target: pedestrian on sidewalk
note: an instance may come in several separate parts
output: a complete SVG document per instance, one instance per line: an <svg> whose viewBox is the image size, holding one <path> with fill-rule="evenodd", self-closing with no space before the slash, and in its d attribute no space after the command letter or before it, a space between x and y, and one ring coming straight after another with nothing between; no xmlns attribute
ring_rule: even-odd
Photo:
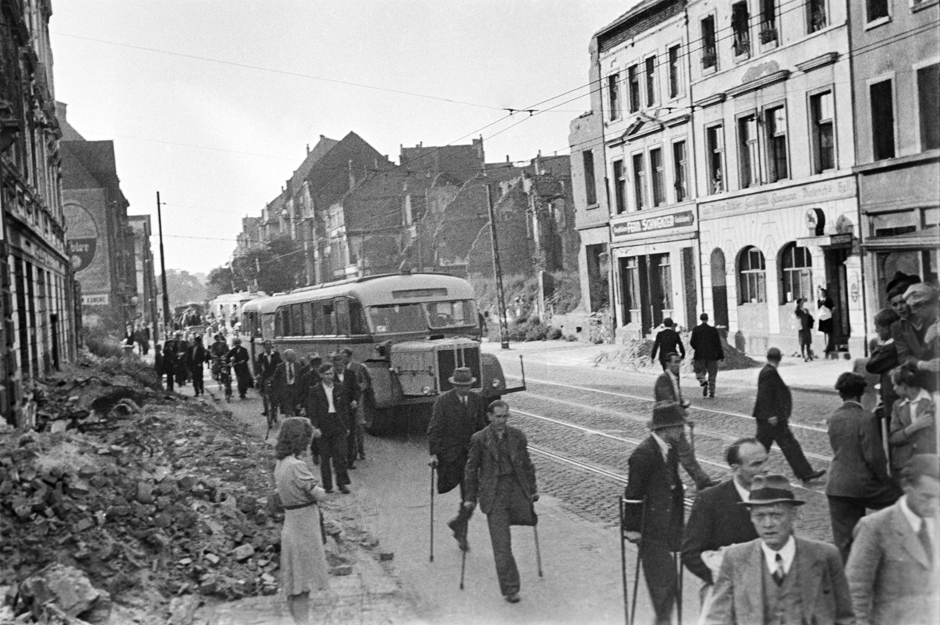
<svg viewBox="0 0 940 625"><path fill-rule="evenodd" d="M367 397L371 397L372 389L371 376L367 367L362 363L355 360L353 350L347 347L341 350L346 362L346 373L357 383L359 390L359 396L356 408L353 412L354 416L349 438L349 456L348 460L351 467L356 459L365 460L364 444L365 422L365 406Z"/></svg>
<svg viewBox="0 0 940 625"><path fill-rule="evenodd" d="M176 372L179 359L177 351L179 347L179 344L175 337L169 338L165 341L163 346L162 369L162 373L166 375L166 390L171 392L174 391L174 384L177 373Z"/></svg>
<svg viewBox="0 0 940 625"><path fill-rule="evenodd" d="M247 390L251 384L251 375L249 365L251 357L246 348L241 345L241 339L236 336L233 340L233 346L226 357L232 366L237 383L239 398L243 400L246 399Z"/></svg>
<svg viewBox="0 0 940 625"><path fill-rule="evenodd" d="M828 290L820 286L818 289L817 310L818 314L818 332L823 333L826 344L824 349L825 357L830 358L835 348L834 344L833 321L834 302L828 295Z"/></svg>
<svg viewBox="0 0 940 625"><path fill-rule="evenodd" d="M280 559L281 591L287 601L291 616L295 624L310 624L309 609L309 593L328 589L329 583L329 573L323 543L319 504L326 499L326 492L320 486L304 460L304 455L312 440L318 433L307 419L300 417L293 417L285 420L279 432L275 448L276 463L274 473L277 494L285 510L284 525L281 532Z"/></svg>
<svg viewBox="0 0 940 625"><path fill-rule="evenodd" d="M320 458L319 466L324 487L329 494L333 491L333 474L335 473L337 487L342 494L350 494L347 486L351 483L346 467L349 403L347 391L335 381L333 365L326 363L320 366L320 383L307 390L305 406L306 415L313 425L322 435L316 439L318 443Z"/></svg>
<svg viewBox="0 0 940 625"><path fill-rule="evenodd" d="M431 467L436 468L438 493L444 494L460 486L460 501L457 516L451 519L447 523L462 550L470 550L467 538L467 525L474 509L462 505L467 498L465 479L465 469L469 454L472 435L487 426L487 408L485 400L478 394L470 391L476 379L468 367L455 368L449 381L453 388L440 395L433 405L432 414L428 429L428 439Z"/></svg>
<svg viewBox="0 0 940 625"><path fill-rule="evenodd" d="M305 393L310 391L303 386L301 369L297 359L296 352L292 349L286 349L283 355L284 359L276 368L274 375L271 381L272 390L276 398L276 405L286 417L294 416L298 414L297 408L303 401ZM316 385L321 381L316 378ZM316 386L312 384L310 388Z"/></svg>
<svg viewBox="0 0 940 625"><path fill-rule="evenodd" d="M533 504L539 499L535 471L528 452L526 435L520 430L508 425L509 407L505 401L495 400L488 407L489 425L473 435L465 472L466 496L462 507L471 512L479 499L481 511L486 514L500 589L505 600L511 603L519 603L520 579L518 570L511 548L511 525L535 526L537 522Z"/></svg>
<svg viewBox="0 0 940 625"><path fill-rule="evenodd" d="M798 339L804 361L810 361L814 359L814 355L811 348L812 340L812 331L814 323L814 318L805 307L805 298L798 298L796 305L795 314L799 321Z"/></svg>
<svg viewBox="0 0 940 625"><path fill-rule="evenodd" d="M875 315L874 319L875 329L878 336L878 344L873 350L865 365L867 373L880 374L880 404L875 411L879 418L883 422L889 421L894 404L899 398L890 377L890 372L900 364L898 358L896 345L891 335L891 325L900 318L892 308L885 308ZM879 425L879 434L883 431Z"/></svg>
<svg viewBox="0 0 940 625"><path fill-rule="evenodd" d="M194 396L198 396L204 394L204 364L210 360L209 354L203 345L202 337L197 335L194 339L193 346L189 348L189 352L187 360L190 368L190 373L192 377L194 390Z"/></svg>
<svg viewBox="0 0 940 625"><path fill-rule="evenodd" d="M690 341L690 345L694 351L693 362L693 368L697 379L702 389L703 397L714 398L719 361L724 359L723 349L718 329L708 324L709 317L707 313L702 313L699 318L701 323L692 330Z"/></svg>
<svg viewBox="0 0 940 625"><path fill-rule="evenodd" d="M346 469L355 469L355 456L354 450L355 444L356 415L360 398L360 387L355 375L348 370L349 361L344 351L338 351L331 354L331 360L333 364L334 378L334 383L340 386L346 397L346 403L348 407L346 428L348 432L346 441L347 445L346 454Z"/></svg>
<svg viewBox="0 0 940 625"><path fill-rule="evenodd" d="M657 333L654 342L650 358L654 363L659 353L659 361L664 371L666 370L668 363L668 356L672 353L678 353L683 360L685 357L685 350L680 337L673 327L674 323L672 319L668 317L661 322L664 328Z"/></svg>
<svg viewBox="0 0 940 625"><path fill-rule="evenodd" d="M678 594L678 578L673 554L681 550L684 520L683 487L678 471L679 458L677 444L684 431L685 421L678 405L672 402L658 402L653 409L652 419L647 426L652 433L635 448L628 461L628 482L624 494L625 500L644 501L643 505L630 505L625 507L622 527L625 537L632 543L637 544L647 586L654 608L656 625L670 625Z"/></svg>
<svg viewBox="0 0 940 625"><path fill-rule="evenodd" d="M756 438L762 443L768 452L773 443L777 443L798 479L806 483L821 477L826 473L826 469L814 470L806 458L801 447L789 427L789 420L792 409L792 398L790 390L783 381L778 371L778 367L783 358L779 348L771 347L767 353L767 363L761 371L758 378L757 396L752 414L757 422Z"/></svg>
<svg viewBox="0 0 940 625"><path fill-rule="evenodd" d="M263 352L257 356L255 368L259 381L259 389L263 402L263 416L269 416L276 421L277 415L277 402L272 389L272 383L278 366L282 361L280 353L273 349L273 341L267 338L263 343Z"/></svg>
<svg viewBox="0 0 940 625"><path fill-rule="evenodd" d="M834 543L839 550L844 564L848 561L854 529L867 510L880 510L895 503L901 494L889 477L887 461L883 447L877 417L862 407L861 400L866 384L865 377L853 372L843 372L834 385L844 403L827 418L829 438L833 453L826 490Z"/></svg>
<svg viewBox="0 0 940 625"><path fill-rule="evenodd" d="M159 341L154 347L155 352L154 357L154 371L156 375L159 386L163 389L164 363L162 345Z"/></svg>
<svg viewBox="0 0 940 625"><path fill-rule="evenodd" d="M893 475L898 476L902 468L912 456L920 454L937 454L936 437L936 406L933 396L921 387L919 372L912 365L902 365L891 372L891 379L901 400L894 404L890 426L889 438L890 460Z"/></svg>

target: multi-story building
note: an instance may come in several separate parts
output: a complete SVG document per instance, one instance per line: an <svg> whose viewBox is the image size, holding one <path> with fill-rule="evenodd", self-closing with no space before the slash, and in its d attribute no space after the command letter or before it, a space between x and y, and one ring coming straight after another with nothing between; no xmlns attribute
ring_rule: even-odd
<svg viewBox="0 0 940 625"><path fill-rule="evenodd" d="M52 11L49 0L1 0L0 5L0 210L2 214L0 237L0 413L9 424L31 428L34 413L29 384L63 362L73 359L76 352L74 289L65 236L65 220L60 189L59 125L56 118L48 24Z"/></svg>
<svg viewBox="0 0 940 625"><path fill-rule="evenodd" d="M157 306L158 294L156 282L154 259L150 244L152 234L151 215L130 215L128 219L133 232L135 275L136 273L137 311L136 324L149 327L154 333L158 327L159 320ZM151 334L152 340L158 340L158 336Z"/></svg>
<svg viewBox="0 0 940 625"><path fill-rule="evenodd" d="M849 27L850 31L856 167L861 218L859 231L866 279L864 293L869 319L885 304L885 285L897 271L919 275L930 281L937 281L937 251L940 246L940 53L940 38L937 27L940 5L936 0L870 0L864 3L850 3Z"/></svg>

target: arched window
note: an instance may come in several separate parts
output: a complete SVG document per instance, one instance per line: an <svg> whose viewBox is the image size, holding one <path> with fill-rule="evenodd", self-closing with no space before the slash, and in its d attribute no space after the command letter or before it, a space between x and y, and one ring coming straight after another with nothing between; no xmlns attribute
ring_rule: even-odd
<svg viewBox="0 0 940 625"><path fill-rule="evenodd" d="M781 287L780 302L783 304L795 301L799 298L809 299L813 298L812 275L812 261L810 252L806 247L797 246L794 241L784 246L780 257Z"/></svg>
<svg viewBox="0 0 940 625"><path fill-rule="evenodd" d="M754 303L762 303L766 301L765 263L763 253L755 247L750 246L743 249L739 256L738 265L739 289L739 304Z"/></svg>

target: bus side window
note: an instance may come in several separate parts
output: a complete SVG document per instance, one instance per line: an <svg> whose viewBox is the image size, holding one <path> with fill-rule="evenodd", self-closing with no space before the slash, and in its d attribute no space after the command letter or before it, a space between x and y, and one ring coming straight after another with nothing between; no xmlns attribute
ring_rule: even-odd
<svg viewBox="0 0 940 625"><path fill-rule="evenodd" d="M301 308L301 304L292 304L290 307L290 313L291 321L290 325L292 332L290 333L294 336L303 336L304 334L302 321Z"/></svg>
<svg viewBox="0 0 940 625"><path fill-rule="evenodd" d="M369 334L368 326L362 306L358 301L350 300L349 304L350 334L355 335Z"/></svg>
<svg viewBox="0 0 940 625"><path fill-rule="evenodd" d="M286 308L282 308L276 311L275 320L275 336L280 337L289 336L289 321Z"/></svg>
<svg viewBox="0 0 940 625"><path fill-rule="evenodd" d="M314 323L314 317L313 304L309 303L301 303L302 309L303 333L307 336L312 336L316 334Z"/></svg>
<svg viewBox="0 0 940 625"><path fill-rule="evenodd" d="M333 306L332 302L314 302L315 316L315 322L319 335L332 335L336 334L335 327L335 321L333 315Z"/></svg>
<svg viewBox="0 0 940 625"><path fill-rule="evenodd" d="M349 301L345 298L336 298L333 300L336 320L336 333L340 335L350 335L350 326Z"/></svg>

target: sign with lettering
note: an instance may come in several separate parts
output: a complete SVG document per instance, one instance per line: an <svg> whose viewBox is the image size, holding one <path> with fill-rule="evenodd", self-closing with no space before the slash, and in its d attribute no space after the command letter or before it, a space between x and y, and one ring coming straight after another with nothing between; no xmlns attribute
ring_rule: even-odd
<svg viewBox="0 0 940 625"><path fill-rule="evenodd" d="M631 220L613 225L613 235L618 236L631 235L662 230L666 230L675 228L688 227L694 225L694 213L690 210L670 214Z"/></svg>
<svg viewBox="0 0 940 625"><path fill-rule="evenodd" d="M97 238L72 238L67 241L68 245L68 251L72 267L75 272L79 272L89 266L94 258L97 245Z"/></svg>
<svg viewBox="0 0 940 625"><path fill-rule="evenodd" d="M856 193L855 178L843 178L836 180L831 180L764 192L760 192L729 199L712 202L704 202L699 205L700 219L707 220L767 210L814 204L842 199L855 197Z"/></svg>
<svg viewBox="0 0 940 625"><path fill-rule="evenodd" d="M90 294L82 296L82 305L89 306L109 306L109 294Z"/></svg>

